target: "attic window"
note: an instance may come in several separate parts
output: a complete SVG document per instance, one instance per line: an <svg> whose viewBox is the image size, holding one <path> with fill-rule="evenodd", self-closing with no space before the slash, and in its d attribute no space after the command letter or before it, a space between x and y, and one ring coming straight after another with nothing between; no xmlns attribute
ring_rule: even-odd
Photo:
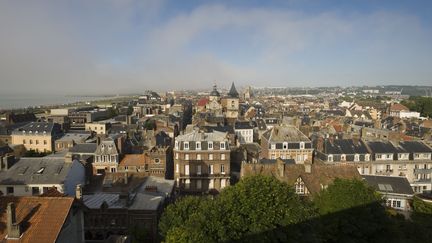
<svg viewBox="0 0 432 243"><path fill-rule="evenodd" d="M44 172L45 168L46 167L42 167L35 173L38 174L42 174Z"/></svg>
<svg viewBox="0 0 432 243"><path fill-rule="evenodd" d="M378 184L378 187L380 191L392 192L393 190L392 186L389 184Z"/></svg>

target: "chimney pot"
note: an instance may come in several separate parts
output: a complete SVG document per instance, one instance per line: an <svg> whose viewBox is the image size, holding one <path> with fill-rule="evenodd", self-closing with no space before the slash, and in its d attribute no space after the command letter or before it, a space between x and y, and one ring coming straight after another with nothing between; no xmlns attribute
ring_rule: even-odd
<svg viewBox="0 0 432 243"><path fill-rule="evenodd" d="M77 185L76 186L75 196L77 198L75 199L82 200L82 186L83 185L79 184Z"/></svg>

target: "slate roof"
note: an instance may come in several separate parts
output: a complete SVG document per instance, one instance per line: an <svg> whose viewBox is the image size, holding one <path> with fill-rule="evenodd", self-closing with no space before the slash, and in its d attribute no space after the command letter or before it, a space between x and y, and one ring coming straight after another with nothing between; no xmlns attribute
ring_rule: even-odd
<svg viewBox="0 0 432 243"><path fill-rule="evenodd" d="M69 152L74 153L91 153L91 154L95 153L97 146L97 144L95 143L79 143L69 149Z"/></svg>
<svg viewBox="0 0 432 243"><path fill-rule="evenodd" d="M380 176L365 175L361 175L369 185L373 187L378 191L384 193L392 193L401 194L412 195L414 194L413 190L408 181L407 178L403 177Z"/></svg>
<svg viewBox="0 0 432 243"><path fill-rule="evenodd" d="M65 163L63 158L52 158L43 157L39 158L22 158L13 165L9 170L5 171L0 171L0 184L5 185L14 185L37 184L63 184L72 166L72 163Z"/></svg>
<svg viewBox="0 0 432 243"><path fill-rule="evenodd" d="M278 161L276 160L280 160L282 161L286 164L295 164L295 160L293 159L280 159L282 158L274 159L267 159L263 158L259 160L259 163L266 164L274 164Z"/></svg>
<svg viewBox="0 0 432 243"><path fill-rule="evenodd" d="M266 132L263 135L268 141L275 142L310 142L309 138L305 136L302 132L295 127L293 126L284 125L280 126L277 126Z"/></svg>
<svg viewBox="0 0 432 243"><path fill-rule="evenodd" d="M187 134L177 136L175 141L213 141L217 141L221 142L223 141L227 141L227 133L223 132L215 131L208 133L200 132L196 130L192 132Z"/></svg>
<svg viewBox="0 0 432 243"><path fill-rule="evenodd" d="M100 155L112 155L119 154L115 143L114 140L109 139L101 141L100 145L96 148L95 154Z"/></svg>
<svg viewBox="0 0 432 243"><path fill-rule="evenodd" d="M212 93L211 91L210 96L215 96L219 97L220 95L221 94L217 91L217 87L215 84L213 87Z"/></svg>
<svg viewBox="0 0 432 243"><path fill-rule="evenodd" d="M234 83L234 81L231 86L229 93L228 91L228 96L232 98L239 98L239 94L236 89Z"/></svg>
<svg viewBox="0 0 432 243"><path fill-rule="evenodd" d="M407 151L413 153L432 153L432 148L431 148L422 142L418 141L402 141L398 144L402 147Z"/></svg>
<svg viewBox="0 0 432 243"><path fill-rule="evenodd" d="M234 129L252 129L254 128L251 124L250 122L236 122L234 127L236 128Z"/></svg>
<svg viewBox="0 0 432 243"><path fill-rule="evenodd" d="M369 153L363 141L362 140L358 140L357 142L352 139L337 139L335 140L325 139L324 144L324 153L327 154L365 154Z"/></svg>
<svg viewBox="0 0 432 243"><path fill-rule="evenodd" d="M11 202L15 203L17 222L21 222L27 225L21 237L19 242L26 243L35 243L56 242L57 238L59 235L73 204L74 198L70 197L11 197L0 197L0 239L4 239L7 234L6 223L7 225L7 216L6 212L7 204Z"/></svg>
<svg viewBox="0 0 432 243"><path fill-rule="evenodd" d="M366 143L369 148L370 148L373 153L397 153L398 151L392 143L387 141L369 141L367 142Z"/></svg>
<svg viewBox="0 0 432 243"><path fill-rule="evenodd" d="M60 125L55 123L41 122L31 122L19 128L16 129L11 133L20 135L25 133L26 134L42 134L46 133L47 134L51 134L54 132L59 132L60 130Z"/></svg>
<svg viewBox="0 0 432 243"><path fill-rule="evenodd" d="M111 193L95 193L97 194L93 194L83 195L83 202L86 206L87 207L91 209L100 209L102 204L105 202L107 204L108 208L125 208L126 206L126 202L120 200L120 196L119 194Z"/></svg>

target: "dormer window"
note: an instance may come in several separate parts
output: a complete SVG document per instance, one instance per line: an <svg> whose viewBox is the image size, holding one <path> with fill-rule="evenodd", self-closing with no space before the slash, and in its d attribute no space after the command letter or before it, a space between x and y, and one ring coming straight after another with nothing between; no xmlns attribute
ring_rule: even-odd
<svg viewBox="0 0 432 243"><path fill-rule="evenodd" d="M221 150L225 150L225 142L221 142L220 144L220 148Z"/></svg>
<svg viewBox="0 0 432 243"><path fill-rule="evenodd" d="M304 149L305 147L305 143L304 142L300 142L300 149Z"/></svg>
<svg viewBox="0 0 432 243"><path fill-rule="evenodd" d="M346 161L346 156L347 155L343 154L341 156L341 161Z"/></svg>
<svg viewBox="0 0 432 243"><path fill-rule="evenodd" d="M208 148L209 150L213 150L213 142L209 141L211 142L208 142Z"/></svg>
<svg viewBox="0 0 432 243"><path fill-rule="evenodd" d="M284 150L288 149L288 143L286 142L283 143L283 148Z"/></svg>
<svg viewBox="0 0 432 243"><path fill-rule="evenodd" d="M333 155L328 155L328 160L329 162L333 162Z"/></svg>
<svg viewBox="0 0 432 243"><path fill-rule="evenodd" d="M196 150L201 150L201 142L196 142Z"/></svg>
<svg viewBox="0 0 432 243"><path fill-rule="evenodd" d="M184 142L184 148L185 150L189 150L189 142Z"/></svg>
<svg viewBox="0 0 432 243"><path fill-rule="evenodd" d="M360 161L359 154L355 154L354 157L354 161L357 161L355 162Z"/></svg>
<svg viewBox="0 0 432 243"><path fill-rule="evenodd" d="M370 160L370 156L371 155L367 154L365 156L365 161L369 161Z"/></svg>

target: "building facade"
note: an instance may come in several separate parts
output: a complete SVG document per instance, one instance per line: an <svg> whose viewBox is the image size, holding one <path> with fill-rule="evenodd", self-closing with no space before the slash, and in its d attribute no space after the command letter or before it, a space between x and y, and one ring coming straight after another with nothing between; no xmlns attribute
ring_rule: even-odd
<svg viewBox="0 0 432 243"><path fill-rule="evenodd" d="M181 192L202 193L213 189L220 190L230 184L230 150L228 137L227 133L214 131L210 133L195 131L187 134L178 136L175 140L174 155L174 177L176 181L176 185Z"/></svg>

